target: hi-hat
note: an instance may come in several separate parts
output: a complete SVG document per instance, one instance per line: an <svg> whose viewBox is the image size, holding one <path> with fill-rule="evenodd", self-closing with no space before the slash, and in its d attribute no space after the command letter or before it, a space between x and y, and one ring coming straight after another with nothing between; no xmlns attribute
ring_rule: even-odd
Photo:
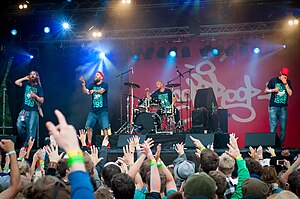
<svg viewBox="0 0 300 199"><path fill-rule="evenodd" d="M180 86L180 84L178 83L173 83L171 84L167 84L166 87L172 88Z"/></svg>
<svg viewBox="0 0 300 199"><path fill-rule="evenodd" d="M140 88L140 85L137 84L133 82L128 82L123 84L132 88Z"/></svg>

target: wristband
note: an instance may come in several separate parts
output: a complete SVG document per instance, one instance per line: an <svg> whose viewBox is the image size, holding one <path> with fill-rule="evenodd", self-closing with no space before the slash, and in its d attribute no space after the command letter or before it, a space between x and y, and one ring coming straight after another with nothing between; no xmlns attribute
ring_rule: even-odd
<svg viewBox="0 0 300 199"><path fill-rule="evenodd" d="M85 86L85 84L82 84L82 86Z"/></svg>
<svg viewBox="0 0 300 199"><path fill-rule="evenodd" d="M150 167L157 166L157 162L153 162L155 163L150 163Z"/></svg>
<svg viewBox="0 0 300 199"><path fill-rule="evenodd" d="M9 171L9 167L4 167L3 170L5 171Z"/></svg>
<svg viewBox="0 0 300 199"><path fill-rule="evenodd" d="M237 160L243 159L241 155L240 155L236 157L236 161Z"/></svg>
<svg viewBox="0 0 300 199"><path fill-rule="evenodd" d="M157 164L157 167L160 169L163 165L163 163L161 162Z"/></svg>
<svg viewBox="0 0 300 199"><path fill-rule="evenodd" d="M271 153L271 157L276 157L276 154L275 153Z"/></svg>
<svg viewBox="0 0 300 199"><path fill-rule="evenodd" d="M12 154L16 154L16 151L14 150L8 152L7 151L6 156L8 156Z"/></svg>
<svg viewBox="0 0 300 199"><path fill-rule="evenodd" d="M156 163L156 159L152 159L151 161L150 159L150 165L152 163Z"/></svg>
<svg viewBox="0 0 300 199"><path fill-rule="evenodd" d="M70 158L68 158L68 164L70 168L73 164L78 163L84 163L84 159L82 155L80 156L74 156Z"/></svg>
<svg viewBox="0 0 300 199"><path fill-rule="evenodd" d="M18 159L17 157L17 161L22 161L23 159L23 157L19 157Z"/></svg>
<svg viewBox="0 0 300 199"><path fill-rule="evenodd" d="M69 151L67 154L69 159L70 158L76 156L83 156L83 152L81 150L77 150L75 151Z"/></svg>
<svg viewBox="0 0 300 199"><path fill-rule="evenodd" d="M202 151L206 148L203 146L202 147L201 146L199 150Z"/></svg>

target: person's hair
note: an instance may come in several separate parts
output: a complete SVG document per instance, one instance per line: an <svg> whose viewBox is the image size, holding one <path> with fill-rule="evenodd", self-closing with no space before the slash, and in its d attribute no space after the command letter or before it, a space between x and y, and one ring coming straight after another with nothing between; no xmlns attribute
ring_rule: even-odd
<svg viewBox="0 0 300 199"><path fill-rule="evenodd" d="M41 85L40 76L38 72L33 70L34 71L30 71L29 74L30 76L30 73L35 72L36 74L36 81L33 83L36 85Z"/></svg>
<svg viewBox="0 0 300 199"><path fill-rule="evenodd" d="M20 173L20 175L26 175L26 172L27 174L30 170L30 167L28 163L25 161L18 161L18 166Z"/></svg>
<svg viewBox="0 0 300 199"><path fill-rule="evenodd" d="M103 187L99 187L94 193L94 195L95 199L113 199L113 198L110 192L107 188Z"/></svg>
<svg viewBox="0 0 300 199"><path fill-rule="evenodd" d="M166 175L161 171L159 171L159 173L161 181L161 186L160 193L165 193L166 189ZM151 172L149 171L147 175L146 181L148 186L149 185L150 187Z"/></svg>
<svg viewBox="0 0 300 199"><path fill-rule="evenodd" d="M171 194L166 198L168 199L183 199L183 193L178 191L176 192L175 192Z"/></svg>
<svg viewBox="0 0 300 199"><path fill-rule="evenodd" d="M45 199L52 199L55 191L57 190L57 199L60 198L70 198L70 187L59 181L58 178L51 176L47 175L39 179L34 183L31 183L27 185L23 188L22 193L23 194L25 198L36 199L42 198Z"/></svg>
<svg viewBox="0 0 300 199"><path fill-rule="evenodd" d="M85 153L84 154L84 160L85 166L87 171L90 175L93 174L93 170L94 166L93 162L89 156Z"/></svg>
<svg viewBox="0 0 300 199"><path fill-rule="evenodd" d="M174 171L174 167L167 167L169 171L172 175L175 182L176 183L179 181L176 177Z"/></svg>
<svg viewBox="0 0 300 199"><path fill-rule="evenodd" d="M256 174L260 176L261 176L262 172L262 167L260 163L252 158L245 158L246 163L246 167L248 168L250 174Z"/></svg>
<svg viewBox="0 0 300 199"><path fill-rule="evenodd" d="M146 180L148 172L150 171L150 159L149 161L148 159L144 161L141 166L139 170L139 172L141 176L143 183L146 183L147 180Z"/></svg>
<svg viewBox="0 0 300 199"><path fill-rule="evenodd" d="M297 184L300 184L300 173L297 171L295 171L291 173L288 177L288 182L290 191L294 193L299 196L299 195L300 189L299 191L300 186ZM298 191L297 189L298 187Z"/></svg>
<svg viewBox="0 0 300 199"><path fill-rule="evenodd" d="M62 159L58 162L57 166L57 170L60 175L61 178L66 177L67 173L66 171L69 169L67 159Z"/></svg>
<svg viewBox="0 0 300 199"><path fill-rule="evenodd" d="M121 170L117 165L111 164L109 165L108 165L103 168L102 175L104 182L104 183L107 187L111 188L111 181L114 175L122 173L121 172Z"/></svg>
<svg viewBox="0 0 300 199"><path fill-rule="evenodd" d="M218 166L219 171L220 171L226 175L231 175L234 170L235 164L235 160L231 157L225 153L223 153L219 158L219 168Z"/></svg>
<svg viewBox="0 0 300 199"><path fill-rule="evenodd" d="M224 198L224 194L226 190L227 186L227 183L225 174L224 174L220 171L211 171L210 170L209 175L216 183L217 188L216 193L216 194L218 197L218 199L222 199Z"/></svg>
<svg viewBox="0 0 300 199"><path fill-rule="evenodd" d="M276 170L273 166L267 166L263 167L262 171L261 180L268 184L275 183L277 183L278 177Z"/></svg>
<svg viewBox="0 0 300 199"><path fill-rule="evenodd" d="M211 171L213 171L217 169L219 165L219 158L217 154L213 151L209 149L204 149L201 153L200 160L200 164L201 168L204 172L208 174Z"/></svg>
<svg viewBox="0 0 300 199"><path fill-rule="evenodd" d="M134 197L135 189L135 185L134 181L129 175L121 173L114 175L111 180L111 189L113 192L115 198L118 199L131 199Z"/></svg>
<svg viewBox="0 0 300 199"><path fill-rule="evenodd" d="M287 188L285 183L282 183L279 179L278 181L278 185L281 189L286 190ZM279 172L278 175L278 179L282 178L282 177L286 171L287 170L283 170Z"/></svg>

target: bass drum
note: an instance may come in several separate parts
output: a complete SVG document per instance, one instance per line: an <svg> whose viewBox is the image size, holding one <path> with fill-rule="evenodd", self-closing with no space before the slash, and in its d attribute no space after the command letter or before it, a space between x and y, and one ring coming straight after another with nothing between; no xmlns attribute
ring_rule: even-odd
<svg viewBox="0 0 300 199"><path fill-rule="evenodd" d="M136 117L134 121L134 124L138 132L143 134L152 133L150 132L154 133L158 130L161 129L161 118L157 113L153 113L149 112L150 113L144 112L140 112Z"/></svg>

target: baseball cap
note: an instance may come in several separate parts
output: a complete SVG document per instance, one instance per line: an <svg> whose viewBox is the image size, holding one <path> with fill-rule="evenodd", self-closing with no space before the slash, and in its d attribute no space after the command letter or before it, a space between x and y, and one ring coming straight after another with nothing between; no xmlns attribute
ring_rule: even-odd
<svg viewBox="0 0 300 199"><path fill-rule="evenodd" d="M284 75L288 76L289 72L288 68L282 68L281 71L280 71L282 75Z"/></svg>

